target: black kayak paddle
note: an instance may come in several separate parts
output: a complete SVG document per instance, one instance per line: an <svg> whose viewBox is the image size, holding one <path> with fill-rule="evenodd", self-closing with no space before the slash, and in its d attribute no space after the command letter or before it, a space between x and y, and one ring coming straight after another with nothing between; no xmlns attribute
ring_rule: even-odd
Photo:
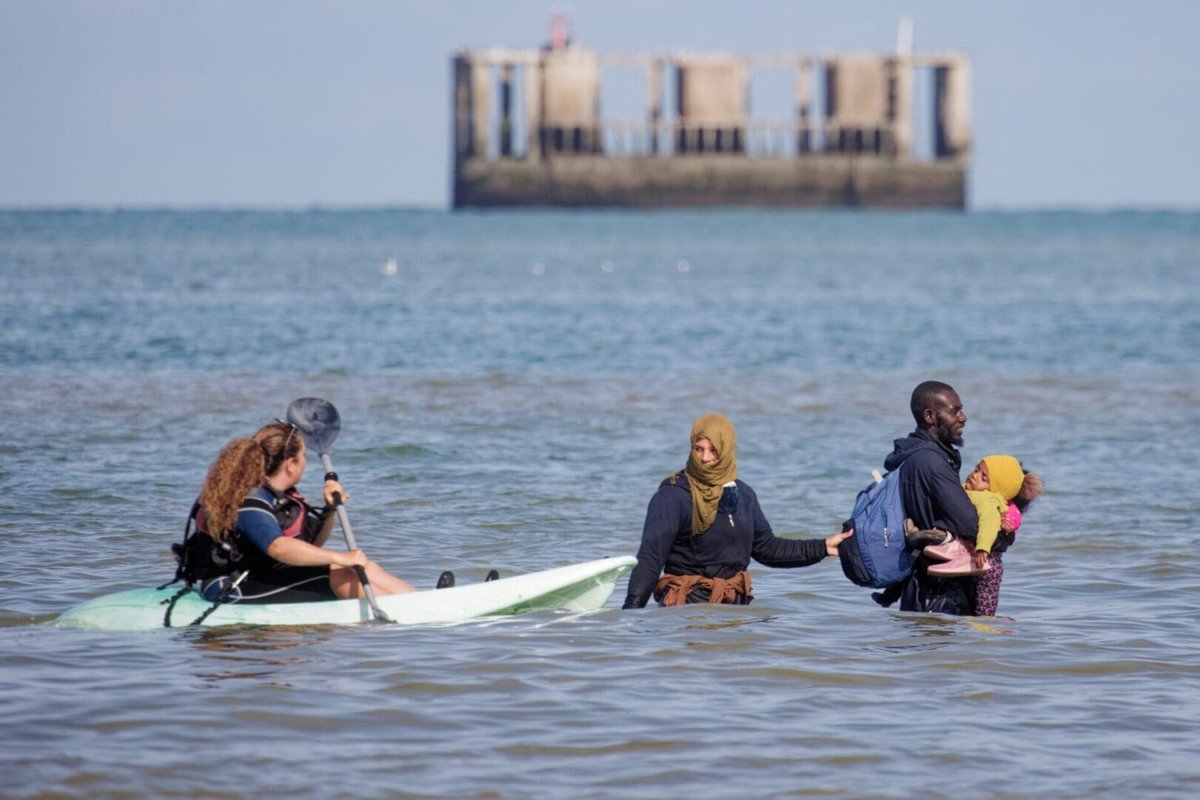
<svg viewBox="0 0 1200 800"><path fill-rule="evenodd" d="M294 400L287 408L286 418L302 435L308 447L316 450L326 471L326 479L338 480L328 451L340 431L340 417L335 407L329 402L319 398L308 397ZM365 596L376 619L383 622L395 622L379 606L363 566L354 568L363 587ZM351 550L358 550L340 492L334 493L334 505L347 547Z"/></svg>

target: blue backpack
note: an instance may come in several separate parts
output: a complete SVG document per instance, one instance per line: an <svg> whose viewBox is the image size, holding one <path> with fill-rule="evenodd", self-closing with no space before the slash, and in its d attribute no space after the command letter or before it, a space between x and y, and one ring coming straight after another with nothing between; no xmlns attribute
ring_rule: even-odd
<svg viewBox="0 0 1200 800"><path fill-rule="evenodd" d="M878 588L903 582L911 572L915 558L908 546L905 534L905 512L899 489L900 470L896 469L881 477L877 471L873 473L875 480L857 495L851 518L855 534L839 545L839 558L846 577L857 585Z"/></svg>

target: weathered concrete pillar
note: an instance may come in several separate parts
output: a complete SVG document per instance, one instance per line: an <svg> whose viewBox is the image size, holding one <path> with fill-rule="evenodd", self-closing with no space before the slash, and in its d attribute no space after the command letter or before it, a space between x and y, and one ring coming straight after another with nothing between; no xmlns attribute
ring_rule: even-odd
<svg viewBox="0 0 1200 800"><path fill-rule="evenodd" d="M543 73L541 59L526 62L524 69L524 93L526 148L526 158L537 161L543 157L540 133L543 127L542 96Z"/></svg>
<svg viewBox="0 0 1200 800"><path fill-rule="evenodd" d="M796 64L794 80L794 98L796 114L797 134L797 152L802 153L812 152L813 146L811 126L812 116L813 91L812 86L812 67L808 62L802 61Z"/></svg>
<svg viewBox="0 0 1200 800"><path fill-rule="evenodd" d="M934 68L935 86L935 155L940 158L950 158L964 156L970 152L971 144L970 117L970 65L965 57L956 57L947 60Z"/></svg>
<svg viewBox="0 0 1200 800"><path fill-rule="evenodd" d="M472 156L474 152L472 101L473 97L471 89L472 61L468 56L460 55L453 59L454 103L453 133L455 158L460 161Z"/></svg>
<svg viewBox="0 0 1200 800"><path fill-rule="evenodd" d="M483 60L472 60L469 73L469 97L471 141L470 157L486 158L488 154L491 64Z"/></svg>
<svg viewBox="0 0 1200 800"><path fill-rule="evenodd" d="M892 146L889 154L901 158L910 158L913 150L912 102L913 94L913 67L912 60L907 54L897 56L891 63L889 113L891 130Z"/></svg>
<svg viewBox="0 0 1200 800"><path fill-rule="evenodd" d="M889 69L886 60L875 56L850 55L832 58L826 69L826 100L827 108L826 149L834 152L855 154L866 153L878 154L884 147L884 135L892 129L889 114Z"/></svg>
<svg viewBox="0 0 1200 800"><path fill-rule="evenodd" d="M648 60L647 71L647 112L649 128L649 155L659 155L659 127L661 123L663 107L663 98L662 75L664 64L663 60L659 58L652 58Z"/></svg>
<svg viewBox="0 0 1200 800"><path fill-rule="evenodd" d="M512 107L513 93L512 89L513 75L513 66L511 62L503 62L500 67L500 107L499 130L499 155L503 158L512 157Z"/></svg>
<svg viewBox="0 0 1200 800"><path fill-rule="evenodd" d="M749 93L747 64L741 59L719 56L686 56L676 61L678 111L680 127L676 147L676 153L740 153L745 151Z"/></svg>
<svg viewBox="0 0 1200 800"><path fill-rule="evenodd" d="M558 154L581 155L600 151L599 130L600 65L598 56L592 52L569 47L562 50L551 51L544 54L542 92L544 131L543 141L547 141L546 150Z"/></svg>

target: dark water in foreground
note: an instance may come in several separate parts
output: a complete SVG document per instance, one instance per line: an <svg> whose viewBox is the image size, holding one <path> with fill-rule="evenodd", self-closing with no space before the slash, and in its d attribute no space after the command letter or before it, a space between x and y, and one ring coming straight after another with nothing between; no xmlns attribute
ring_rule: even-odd
<svg viewBox="0 0 1200 800"><path fill-rule="evenodd" d="M0 795L7 797L275 796L438 797L1194 797L1200 785L1200 565L1195 541L1200 505L1194 469L1200 442L1200 214L500 213L384 212L283 213L0 213L0 540ZM133 635L62 630L47 624L66 607L104 592L165 582L173 570L167 553L210 459L229 437L247 434L304 394L332 399L344 420L334 451L360 544L378 561L425 588L447 567L465 581L636 551L644 507L658 479L683 463L691 420L708 410L728 413L739 429L739 467L779 532L831 532L895 439L911 427L905 408L912 385L931 376L954 383L968 405L965 460L1010 451L1047 479L1009 556L998 619L966 620L881 610L830 561L799 571L752 569L758 598L752 607L619 611L619 595L591 616L545 614L443 627L185 630Z"/></svg>

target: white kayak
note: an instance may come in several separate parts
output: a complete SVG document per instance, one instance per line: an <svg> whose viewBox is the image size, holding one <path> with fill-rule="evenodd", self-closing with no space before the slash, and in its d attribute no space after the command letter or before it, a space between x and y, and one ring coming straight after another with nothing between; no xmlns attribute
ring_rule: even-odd
<svg viewBox="0 0 1200 800"><path fill-rule="evenodd" d="M630 556L608 558L483 582L442 589L376 597L380 608L398 624L450 623L497 615L511 615L543 610L592 611L601 608L612 594L616 581L636 565L636 559ZM355 624L369 621L374 617L366 600L333 600L282 604L234 603L220 605L199 623L204 626L247 625L304 625ZM167 604L178 592L177 585L162 589L142 588L105 595L83 603L64 612L55 623L59 625L109 630L149 630L163 627ZM213 606L193 591L180 597L171 612L171 628L191 625Z"/></svg>

